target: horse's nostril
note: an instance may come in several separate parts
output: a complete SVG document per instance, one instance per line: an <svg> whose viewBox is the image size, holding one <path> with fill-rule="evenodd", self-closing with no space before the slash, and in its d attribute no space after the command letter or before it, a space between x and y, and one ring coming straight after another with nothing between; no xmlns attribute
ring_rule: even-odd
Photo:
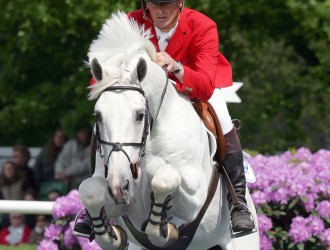
<svg viewBox="0 0 330 250"><path fill-rule="evenodd" d="M123 189L124 190L128 191L129 189L129 182L127 179L126 184L126 186L125 184Z"/></svg>

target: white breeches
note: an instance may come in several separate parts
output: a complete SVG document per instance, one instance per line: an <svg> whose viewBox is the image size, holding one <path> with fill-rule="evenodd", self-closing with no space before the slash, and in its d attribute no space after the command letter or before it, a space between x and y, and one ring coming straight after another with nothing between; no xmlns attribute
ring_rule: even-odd
<svg viewBox="0 0 330 250"><path fill-rule="evenodd" d="M214 109L216 113L222 128L223 134L226 134L231 131L233 127L232 120L229 113L224 96L222 90L218 88L217 87L214 91L213 95L211 97L208 102L211 104Z"/></svg>

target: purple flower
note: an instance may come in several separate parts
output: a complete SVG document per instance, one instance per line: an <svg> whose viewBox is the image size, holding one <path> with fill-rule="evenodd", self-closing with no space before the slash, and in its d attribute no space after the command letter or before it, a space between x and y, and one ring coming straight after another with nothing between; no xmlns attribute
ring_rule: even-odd
<svg viewBox="0 0 330 250"><path fill-rule="evenodd" d="M312 234L311 230L307 227L306 226L306 222L304 218L300 216L298 216L293 219L290 227L289 234L290 238L296 243L301 243L305 242L308 238L312 236Z"/></svg>
<svg viewBox="0 0 330 250"><path fill-rule="evenodd" d="M272 241L264 234L260 234L260 250L271 250L272 246Z"/></svg>
<svg viewBox="0 0 330 250"><path fill-rule="evenodd" d="M312 215L307 218L306 219L306 225L312 233L312 235L316 236L320 234L320 233L324 231L325 227L324 223L322 219L316 216Z"/></svg>
<svg viewBox="0 0 330 250"><path fill-rule="evenodd" d="M294 156L296 158L302 161L310 161L312 158L312 154L310 150L306 148L302 147L303 148L299 148L296 152Z"/></svg>
<svg viewBox="0 0 330 250"><path fill-rule="evenodd" d="M75 237L72 233L74 225L74 221L71 221L69 224L69 228L68 226L64 233L64 245L69 249L70 249L74 246L73 245L77 243L76 235Z"/></svg>
<svg viewBox="0 0 330 250"><path fill-rule="evenodd" d="M51 224L50 226L45 229L45 237L50 240L58 240L60 239L60 235L62 231L63 227L58 225Z"/></svg>
<svg viewBox="0 0 330 250"><path fill-rule="evenodd" d="M54 250L58 250L58 248L57 244L52 241L48 240L42 240L39 244L38 248L36 249L39 250L50 250L48 249Z"/></svg>
<svg viewBox="0 0 330 250"><path fill-rule="evenodd" d="M258 215L258 224L260 233L265 233L269 231L273 227L272 222L270 218L263 214L259 214L261 215Z"/></svg>
<svg viewBox="0 0 330 250"><path fill-rule="evenodd" d="M55 219L62 218L62 217L76 215L83 207L83 205L81 201L79 196L79 192L76 190L71 190L68 195L61 197L58 198L55 203L52 210L52 214Z"/></svg>
<svg viewBox="0 0 330 250"><path fill-rule="evenodd" d="M261 204L263 204L267 203L267 197L265 193L259 190L256 191L251 194L251 197L255 206L257 207Z"/></svg>
<svg viewBox="0 0 330 250"><path fill-rule="evenodd" d="M313 193L308 193L310 194L306 194L304 198L306 198L303 201L306 211L308 212L312 211L315 207L315 199L317 198L317 194Z"/></svg>
<svg viewBox="0 0 330 250"><path fill-rule="evenodd" d="M319 214L321 218L326 218L330 217L330 202L328 201L322 201L317 205L316 210L318 214Z"/></svg>
<svg viewBox="0 0 330 250"><path fill-rule="evenodd" d="M320 238L321 241L324 246L330 246L330 228L327 229L323 232L321 233Z"/></svg>

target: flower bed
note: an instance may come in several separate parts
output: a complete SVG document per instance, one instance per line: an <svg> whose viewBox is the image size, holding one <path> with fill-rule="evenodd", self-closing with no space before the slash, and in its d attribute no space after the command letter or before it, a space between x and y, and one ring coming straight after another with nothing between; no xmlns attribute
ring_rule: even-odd
<svg viewBox="0 0 330 250"><path fill-rule="evenodd" d="M45 234L45 240L41 241L38 247L38 250L64 250L69 249L80 250L102 250L95 241L91 242L90 243L88 239L80 237L77 237L72 234L74 224L74 220L76 215L83 207L82 203L79 196L79 192L76 190L71 190L68 195L58 198L53 208L52 213L54 220L52 224L46 229Z"/></svg>
<svg viewBox="0 0 330 250"><path fill-rule="evenodd" d="M313 154L307 148L301 148L296 151L288 151L280 155L272 156L257 155L249 160L257 176L257 182L249 184L252 198L257 209L259 226L259 231L261 238L261 250L276 249L306 249L311 250L330 249L330 172L330 151L324 150L320 150Z"/></svg>
<svg viewBox="0 0 330 250"><path fill-rule="evenodd" d="M294 151L288 151L279 155L273 156L256 155L249 161L256 174L257 179L255 183L248 183L252 198L257 209L261 244L261 250L295 249L302 250L319 250L323 249L330 250L330 151L320 150L314 154L304 147ZM55 222L47 228L44 240L39 245L38 250L51 249L55 250L76 249L89 250L100 249L94 241L90 243L88 239L72 236L72 230L74 217L83 207L77 190L73 190L66 196L61 197L57 200L52 212Z"/></svg>

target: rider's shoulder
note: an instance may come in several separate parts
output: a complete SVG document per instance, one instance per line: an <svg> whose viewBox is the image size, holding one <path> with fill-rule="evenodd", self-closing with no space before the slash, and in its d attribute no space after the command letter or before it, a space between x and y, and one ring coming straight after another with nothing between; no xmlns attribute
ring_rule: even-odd
<svg viewBox="0 0 330 250"><path fill-rule="evenodd" d="M195 10L188 8L184 8L182 15L184 15L188 23L200 24L204 24L215 25L215 22L210 18L204 14L196 10Z"/></svg>
<svg viewBox="0 0 330 250"><path fill-rule="evenodd" d="M143 20L144 16L143 10L141 9L137 9L139 10L135 10L127 13L127 15L128 17L133 19L137 21L137 22L141 22Z"/></svg>

